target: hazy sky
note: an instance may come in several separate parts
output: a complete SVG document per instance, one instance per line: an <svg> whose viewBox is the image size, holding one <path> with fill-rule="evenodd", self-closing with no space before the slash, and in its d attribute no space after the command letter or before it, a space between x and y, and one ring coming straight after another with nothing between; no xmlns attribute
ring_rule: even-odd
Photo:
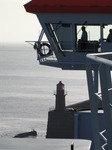
<svg viewBox="0 0 112 150"><path fill-rule="evenodd" d="M29 1L30 0L0 0L0 20L1 18L0 25L0 43L17 42L25 42L27 40L37 40L40 30L41 30L40 25L37 18L35 14L31 14L26 12L23 5Z"/></svg>

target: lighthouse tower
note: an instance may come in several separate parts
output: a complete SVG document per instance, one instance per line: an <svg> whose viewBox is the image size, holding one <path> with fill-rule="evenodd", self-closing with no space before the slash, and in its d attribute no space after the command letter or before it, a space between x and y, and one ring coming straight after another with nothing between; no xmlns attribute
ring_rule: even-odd
<svg viewBox="0 0 112 150"><path fill-rule="evenodd" d="M48 113L48 118L47 131L46 138L74 138L74 111L70 111L66 109L65 104L65 97L66 95L65 88L64 84L60 81L56 86L56 91L54 95L55 95L55 108L54 110L50 110Z"/></svg>
<svg viewBox="0 0 112 150"><path fill-rule="evenodd" d="M65 92L65 88L64 84L60 81L57 85L57 87L56 94L53 95L56 95L56 99L55 110L58 111L65 111L65 96L66 96Z"/></svg>

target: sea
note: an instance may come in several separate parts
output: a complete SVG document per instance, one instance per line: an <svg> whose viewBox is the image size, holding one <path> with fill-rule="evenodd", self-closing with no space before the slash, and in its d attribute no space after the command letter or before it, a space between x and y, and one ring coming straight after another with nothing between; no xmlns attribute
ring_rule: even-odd
<svg viewBox="0 0 112 150"><path fill-rule="evenodd" d="M11 138L16 135L16 134L33 130L36 130L38 135L37 138L45 138L46 134L47 127L48 113L50 109L55 109L55 95L53 94L56 89L56 85L61 81L65 86L67 92L66 99L66 106L88 99L88 92L86 76L86 71L68 70L62 70L61 68L57 68L46 66L40 65L37 59L37 53L30 44L26 43L5 43L0 45L0 138L5 137Z"/></svg>

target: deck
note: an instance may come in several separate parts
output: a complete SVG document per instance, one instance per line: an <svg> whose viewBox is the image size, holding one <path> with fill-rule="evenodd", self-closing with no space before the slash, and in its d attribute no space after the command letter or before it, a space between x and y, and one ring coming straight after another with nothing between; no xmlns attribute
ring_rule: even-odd
<svg viewBox="0 0 112 150"><path fill-rule="evenodd" d="M0 141L0 149L3 150L70 150L71 148L71 144L74 144L74 150L88 150L90 149L91 141L87 140L76 140L72 139L74 140L66 139L46 139L30 138L23 138L25 139L21 138L1 138Z"/></svg>

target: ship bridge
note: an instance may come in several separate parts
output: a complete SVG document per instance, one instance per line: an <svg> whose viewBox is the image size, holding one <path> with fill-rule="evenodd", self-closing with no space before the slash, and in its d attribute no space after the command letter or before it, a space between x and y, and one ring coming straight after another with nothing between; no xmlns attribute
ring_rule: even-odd
<svg viewBox="0 0 112 150"><path fill-rule="evenodd" d="M62 0L58 1L52 0L37 0L39 1L33 0L26 4L25 5L26 12L35 13L41 25L42 29L42 30L39 37L37 41L35 41L34 47L37 51L37 60L38 58L40 64L49 66L58 67L68 70L74 69L75 70L85 70L85 63L86 55L89 53L94 53L107 52L112 51L112 42L107 42L107 38L109 31L112 27L112 2L111 0L105 1L100 0L96 2L97 1L82 0L84 1L80 2L76 0L72 1L66 0L67 1ZM82 26L84 26L88 35L88 38L86 42L84 41L80 41L82 30L81 32ZM93 67L97 67L97 63L93 63ZM45 40L44 35L46 36L48 41Z"/></svg>
<svg viewBox="0 0 112 150"><path fill-rule="evenodd" d="M111 106L112 108L111 96L112 98L111 89L111 82L112 84L111 78L112 62L110 61L112 57L112 0L79 0L33 0L28 3L25 6L26 11L31 13L35 13L41 25L42 30L38 39L34 44L34 47L37 51L37 58L40 64L43 65L57 67L67 70L83 70L87 69L87 77L89 93L92 121L93 129L92 140L95 150L101 149L105 149L112 150L112 127L111 129L112 121L112 113ZM100 127L98 119L99 110L98 109L98 99L102 100L103 107L104 119L106 126L105 131L104 129L99 132L99 127ZM78 117L79 115L76 114L76 122L75 126L76 130L76 138L78 138L78 129L81 123ZM100 81L101 87L100 85L101 93L98 92L98 72L100 75ZM82 41L82 33L85 33L86 40ZM86 125L86 130L81 130L87 133L87 123ZM100 142L102 136L104 144ZM47 41L45 40L44 35L47 37ZM100 123L102 124L102 120ZM104 53L107 52L107 54ZM98 136L101 135L101 137Z"/></svg>

